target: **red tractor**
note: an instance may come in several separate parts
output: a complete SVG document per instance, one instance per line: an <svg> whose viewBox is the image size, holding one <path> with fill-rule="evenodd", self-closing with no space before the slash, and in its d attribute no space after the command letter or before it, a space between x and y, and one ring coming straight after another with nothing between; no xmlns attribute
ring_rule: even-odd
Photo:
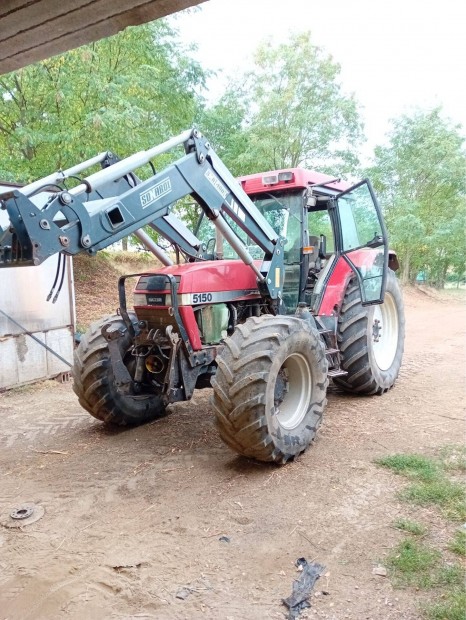
<svg viewBox="0 0 466 620"><path fill-rule="evenodd" d="M119 313L91 325L75 352L74 389L83 408L99 420L120 425L140 424L161 416L170 403L191 399L194 389L213 387L212 402L221 438L238 453L263 461L285 462L305 450L314 439L324 413L329 378L346 391L361 394L381 394L392 387L400 370L404 338L403 301L394 272L398 266L395 254L389 251L383 218L369 180L352 186L326 175L297 168L261 173L235 180L198 130L191 130L163 144L120 161L110 153L101 154L66 171L61 171L1 197L12 224L0 237L0 267L37 264L54 253L95 252L128 235L135 234L166 266L119 279ZM78 182L72 189L58 188L44 208L35 207L34 194L51 183L58 185L98 162L103 168ZM176 216L176 202L190 195L201 215L193 232ZM179 145L184 145L185 155L157 173L151 159ZM175 248L176 263L141 227L150 227ZM127 309L125 281L137 275L133 311ZM150 161L152 176L142 182L133 171Z"/></svg>

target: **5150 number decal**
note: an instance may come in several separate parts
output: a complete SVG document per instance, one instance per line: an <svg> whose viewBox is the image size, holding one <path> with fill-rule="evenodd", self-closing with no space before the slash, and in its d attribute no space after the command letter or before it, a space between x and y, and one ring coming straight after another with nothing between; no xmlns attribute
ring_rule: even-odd
<svg viewBox="0 0 466 620"><path fill-rule="evenodd" d="M192 294L192 303L194 304L211 302L213 300L213 296L212 293L196 293Z"/></svg>

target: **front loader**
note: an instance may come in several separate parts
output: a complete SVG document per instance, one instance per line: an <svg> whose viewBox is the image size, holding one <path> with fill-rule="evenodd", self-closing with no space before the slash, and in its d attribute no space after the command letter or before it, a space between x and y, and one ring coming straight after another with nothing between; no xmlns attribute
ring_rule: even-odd
<svg viewBox="0 0 466 620"><path fill-rule="evenodd" d="M165 266L120 278L118 313L92 324L75 351L73 374L75 391L83 408L103 422L121 425L138 425L162 416L169 404L190 399L195 389L213 387L212 403L220 436L237 453L263 461L283 463L305 450L315 437L322 420L329 378L345 391L361 394L381 394L393 386L400 368L404 341L404 320L402 298L393 270L397 268L396 256L388 249L387 236L381 212L369 180L351 186L337 179L298 168L268 172L235 179L198 130L190 130L162 144L119 161L112 153L102 153L65 171L60 171L0 197L11 223L0 235L0 267L37 265L54 254L94 253L133 233ZM182 145L186 154L156 173L153 159ZM199 213L197 225L190 231L178 216L177 202ZM143 230L146 225L172 246L176 260ZM136 278L133 308L128 308L126 279ZM46 206L38 207L35 196L44 189L52 190ZM134 172L149 163L151 176L143 181ZM102 168L82 178L77 175L98 165Z"/></svg>

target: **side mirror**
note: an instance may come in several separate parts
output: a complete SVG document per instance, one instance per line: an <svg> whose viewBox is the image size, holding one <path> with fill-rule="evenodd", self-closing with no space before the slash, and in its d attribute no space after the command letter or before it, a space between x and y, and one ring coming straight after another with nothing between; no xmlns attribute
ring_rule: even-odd
<svg viewBox="0 0 466 620"><path fill-rule="evenodd" d="M366 244L367 247L372 248L376 248L380 247L384 245L384 241L382 235L375 234L373 238L369 241Z"/></svg>

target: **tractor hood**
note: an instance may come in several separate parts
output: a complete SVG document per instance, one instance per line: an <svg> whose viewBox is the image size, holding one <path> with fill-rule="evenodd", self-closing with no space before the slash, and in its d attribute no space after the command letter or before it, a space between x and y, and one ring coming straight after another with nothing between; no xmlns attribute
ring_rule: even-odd
<svg viewBox="0 0 466 620"><path fill-rule="evenodd" d="M182 264L150 270L145 275L141 276L136 287L135 294L145 294L149 306L152 292L156 291L160 293L169 292L169 282L162 276L167 275L174 276L177 282L178 302L180 306L207 303L227 302L254 298L259 296L257 285L256 276L250 267L239 260L216 260ZM260 267L261 261L255 261L256 266ZM151 303L157 305L156 298Z"/></svg>

